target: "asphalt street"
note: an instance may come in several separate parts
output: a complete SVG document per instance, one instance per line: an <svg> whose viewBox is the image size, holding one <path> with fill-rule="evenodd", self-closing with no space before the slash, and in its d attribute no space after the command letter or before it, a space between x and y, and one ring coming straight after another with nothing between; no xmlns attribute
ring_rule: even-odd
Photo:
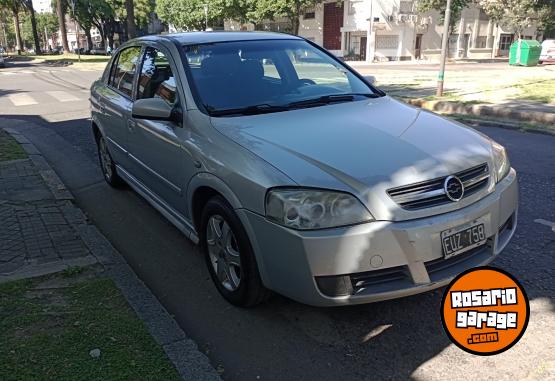
<svg viewBox="0 0 555 381"><path fill-rule="evenodd" d="M139 196L129 189L113 190L102 181L89 122L88 87L102 72L28 65L13 65L0 70L0 126L17 126L42 152L75 196L78 204L119 251L180 325L197 343L226 380L319 379L323 380L394 379L445 379L472 378L543 379L555 377L555 283L552 278L555 267L555 226L555 182L555 137L488 127L478 129L507 147L513 165L519 174L521 196L518 229L512 242L493 264L515 275L524 286L531 301L532 313L528 330L520 342L507 353L488 358L470 355L456 348L444 334L439 315L442 290L402 299L360 306L323 309L306 306L277 295L259 308L246 310L230 306L219 296L211 282L202 257L196 247Z"/></svg>

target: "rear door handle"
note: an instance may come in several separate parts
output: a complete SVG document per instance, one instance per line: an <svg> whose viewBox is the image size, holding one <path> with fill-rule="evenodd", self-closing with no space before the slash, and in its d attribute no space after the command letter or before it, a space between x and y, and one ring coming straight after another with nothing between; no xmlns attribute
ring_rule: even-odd
<svg viewBox="0 0 555 381"><path fill-rule="evenodd" d="M136 126L136 122L135 121L131 119L127 119L127 127L129 131L129 132L133 132Z"/></svg>

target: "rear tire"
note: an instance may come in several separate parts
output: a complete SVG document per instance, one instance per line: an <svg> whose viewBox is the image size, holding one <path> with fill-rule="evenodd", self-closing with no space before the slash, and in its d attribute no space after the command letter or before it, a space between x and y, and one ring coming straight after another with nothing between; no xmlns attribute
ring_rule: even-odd
<svg viewBox="0 0 555 381"><path fill-rule="evenodd" d="M100 135L97 142L98 153L101 171L106 182L111 186L115 188L121 188L124 184L124 182L118 174L116 166L114 161L109 151L107 146L106 141L102 135Z"/></svg>
<svg viewBox="0 0 555 381"><path fill-rule="evenodd" d="M262 283L255 257L249 238L240 220L231 207L221 196L215 196L206 203L202 214L199 232L201 248L204 254L209 273L220 294L231 304L242 307L251 307L259 304L266 300L270 293Z"/></svg>

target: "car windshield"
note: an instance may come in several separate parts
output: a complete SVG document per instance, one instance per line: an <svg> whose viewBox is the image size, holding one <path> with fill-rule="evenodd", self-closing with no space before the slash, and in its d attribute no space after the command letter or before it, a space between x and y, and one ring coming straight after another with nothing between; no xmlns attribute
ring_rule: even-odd
<svg viewBox="0 0 555 381"><path fill-rule="evenodd" d="M186 56L195 87L202 103L210 115L216 116L250 114L283 111L294 108L321 106L335 102L345 102L383 95L372 88L335 60L303 40L255 40L189 45L184 46Z"/></svg>

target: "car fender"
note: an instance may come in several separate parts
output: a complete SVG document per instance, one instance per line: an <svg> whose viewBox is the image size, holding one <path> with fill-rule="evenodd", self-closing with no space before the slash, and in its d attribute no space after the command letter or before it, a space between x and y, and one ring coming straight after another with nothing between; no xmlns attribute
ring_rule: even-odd
<svg viewBox="0 0 555 381"><path fill-rule="evenodd" d="M221 179L213 174L206 172L199 172L190 180L187 189L187 195L188 209L191 213L193 209L193 196L196 190L202 187L210 187L219 193L229 202L233 209L239 209L243 207L239 199L225 182Z"/></svg>
<svg viewBox="0 0 555 381"><path fill-rule="evenodd" d="M202 187L209 187L221 194L237 213L237 214L243 225L251 242L256 259L260 275L264 284L268 285L268 277L264 267L264 263L258 244L256 237L253 230L243 212L244 207L238 197L224 181L218 177L208 172L199 172L190 181L187 187L187 198L189 214L194 225L192 213L193 207L193 196L196 190Z"/></svg>

